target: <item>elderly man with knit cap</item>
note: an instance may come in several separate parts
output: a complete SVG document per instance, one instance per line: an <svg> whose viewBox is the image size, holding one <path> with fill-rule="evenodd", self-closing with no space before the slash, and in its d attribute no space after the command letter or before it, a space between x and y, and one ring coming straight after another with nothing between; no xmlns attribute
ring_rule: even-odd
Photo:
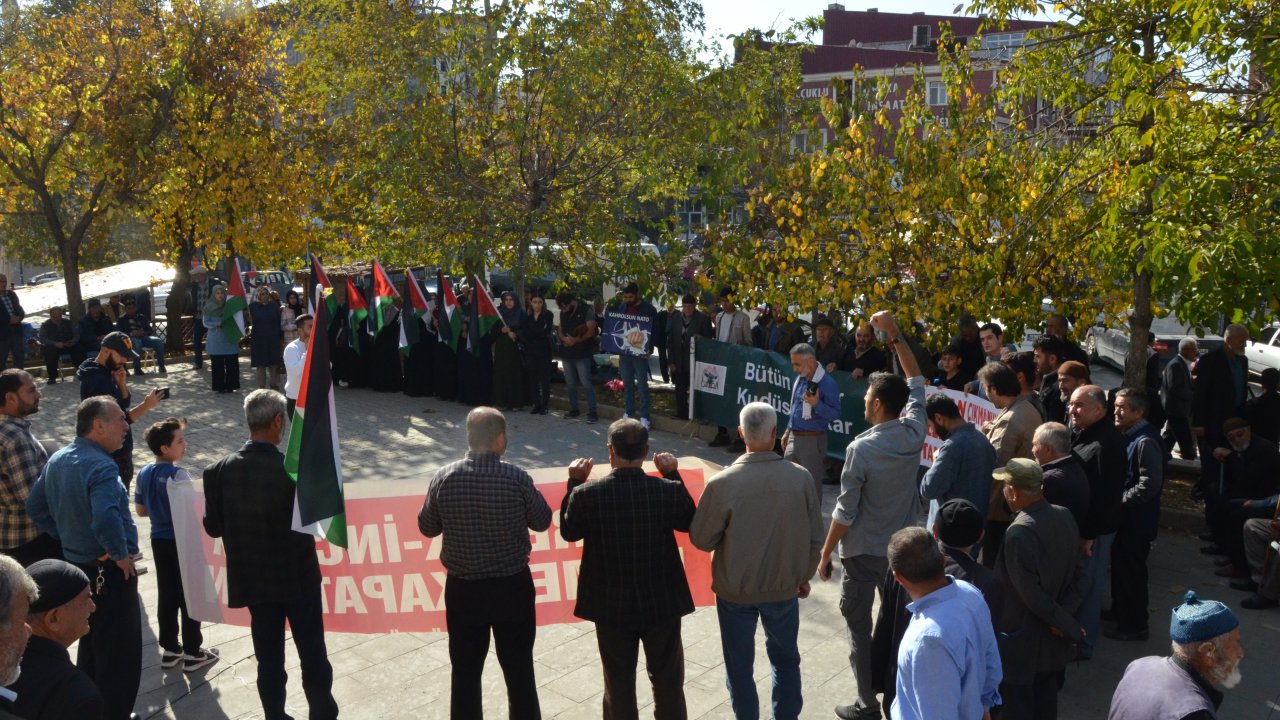
<svg viewBox="0 0 1280 720"><path fill-rule="evenodd" d="M1130 663L1113 696L1108 720L1215 720L1224 697L1223 691L1234 687L1241 679L1239 664L1243 656L1238 619L1226 605L1218 601L1198 599L1194 591L1187 591L1183 604L1173 609L1170 626L1173 654L1168 657L1155 656L1140 658Z"/></svg>
<svg viewBox="0 0 1280 720"><path fill-rule="evenodd" d="M30 604L27 621L32 633L22 658L20 678L10 687L16 694L15 711L26 720L56 720L64 718L103 718L103 698L94 682L71 662L67 648L89 632L89 617L95 609L88 576L77 566L61 560L47 559L32 564L27 570L39 590L38 599Z"/></svg>

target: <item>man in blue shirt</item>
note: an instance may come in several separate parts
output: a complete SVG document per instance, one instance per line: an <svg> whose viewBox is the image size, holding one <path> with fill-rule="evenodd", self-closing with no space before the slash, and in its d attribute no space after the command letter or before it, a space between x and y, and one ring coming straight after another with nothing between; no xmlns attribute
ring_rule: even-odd
<svg viewBox="0 0 1280 720"><path fill-rule="evenodd" d="M64 557L85 572L92 584L96 610L91 617L89 633L79 641L77 666L92 678L104 697L105 717L114 720L130 717L140 684L142 636L137 574L132 555L138 551L137 529L130 512L128 495L121 481L118 467L110 454L121 447L130 428L124 411L112 396L94 396L81 402L76 413L76 440L52 455L27 498L27 512L40 529L61 541Z"/></svg>
<svg viewBox="0 0 1280 720"><path fill-rule="evenodd" d="M944 442L934 456L932 465L922 478L920 491L923 498L930 501L927 527L933 527L940 504L955 498L963 498L982 508L989 500L992 473L996 468L997 455L989 440L970 423L964 421L956 403L945 394L937 393L928 398L924 407L930 430Z"/></svg>
<svg viewBox="0 0 1280 720"><path fill-rule="evenodd" d="M812 476L820 503L823 483L826 477L827 427L840 415L840 391L835 381L818 362L814 347L806 343L800 343L791 348L790 357L793 369L798 374L792 385L789 426L781 441L785 458L805 468Z"/></svg>
<svg viewBox="0 0 1280 720"><path fill-rule="evenodd" d="M899 649L896 694L891 710L893 720L980 720L1000 699L998 689L1002 676L1001 662L988 607L980 591L972 585L944 574L944 558L934 538L921 527L907 527L893 534L888 545L888 561L894 577L913 599L907 606L912 616Z"/></svg>

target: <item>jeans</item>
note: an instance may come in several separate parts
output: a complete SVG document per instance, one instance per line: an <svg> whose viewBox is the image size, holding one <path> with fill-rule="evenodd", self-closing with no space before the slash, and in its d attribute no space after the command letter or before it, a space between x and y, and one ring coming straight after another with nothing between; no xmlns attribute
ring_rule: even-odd
<svg viewBox="0 0 1280 720"><path fill-rule="evenodd" d="M858 705L869 708L879 707L872 681L871 656L872 608L876 591L882 582L888 568L887 558L873 555L859 555L841 559L843 570L840 604L841 614L845 617L850 647L849 660L857 687Z"/></svg>
<svg viewBox="0 0 1280 720"><path fill-rule="evenodd" d="M333 671L327 656L323 623L321 587L316 587L287 602L250 604L252 642L258 664L257 689L267 720L281 720L291 717L286 714L285 623L287 618L300 661L303 689L309 705L309 717L313 720L326 720L338 717L338 706L332 695Z"/></svg>
<svg viewBox="0 0 1280 720"><path fill-rule="evenodd" d="M596 633L604 675L603 720L638 720L636 689L636 669L640 644L645 648L646 671L653 687L655 720L687 720L687 708L683 689L684 673L684 660L679 617L640 630L597 624Z"/></svg>
<svg viewBox="0 0 1280 720"><path fill-rule="evenodd" d="M648 356L639 356L619 355L619 369L624 385L624 411L628 417L635 419L643 418L650 419L651 402L650 391L648 383L650 377ZM639 397L639 416L637 412L635 398L638 389Z"/></svg>
<svg viewBox="0 0 1280 720"><path fill-rule="evenodd" d="M135 351L139 353L139 358L134 361L134 368L135 372L142 372L141 361L141 351L148 348L153 350L158 368L162 371L166 370L165 357L165 349L163 340L155 336L132 337L131 340L135 347Z"/></svg>
<svg viewBox="0 0 1280 720"><path fill-rule="evenodd" d="M482 717L482 675L492 633L507 689L510 720L535 720L541 716L533 660L533 650L536 633L535 594L531 573L528 569L510 576L490 579L468 580L448 575L445 588L446 621L451 667L451 698L450 717L454 720L473 720Z"/></svg>
<svg viewBox="0 0 1280 720"><path fill-rule="evenodd" d="M127 720L132 712L140 684L142 659L141 612L136 575L127 580L115 562L108 561L104 564L93 562L78 565L90 579L90 588L95 588L100 571L103 581L102 590L91 595L97 609L89 617L89 633L79 640L76 666L94 681L103 698L104 718L108 720Z"/></svg>
<svg viewBox="0 0 1280 720"><path fill-rule="evenodd" d="M1085 659L1092 656L1099 632L1104 591L1109 575L1111 547L1115 537L1115 532L1096 537L1092 551L1094 555L1085 559L1084 576L1084 593L1082 602L1075 616L1087 634L1081 643L1079 653Z"/></svg>
<svg viewBox="0 0 1280 720"><path fill-rule="evenodd" d="M751 605L741 605L717 598L716 605L731 703L736 720L759 720L759 702L753 675L756 621L758 616L764 628L767 654L772 668L772 709L775 720L794 720L799 717L803 705L798 642L799 615L797 599Z"/></svg>
<svg viewBox="0 0 1280 720"><path fill-rule="evenodd" d="M593 414L597 412L597 403L596 396L591 379L591 373L592 357L577 359L563 359L562 361L570 408L571 412L579 412L578 391L578 386L584 386L587 398L588 412Z"/></svg>

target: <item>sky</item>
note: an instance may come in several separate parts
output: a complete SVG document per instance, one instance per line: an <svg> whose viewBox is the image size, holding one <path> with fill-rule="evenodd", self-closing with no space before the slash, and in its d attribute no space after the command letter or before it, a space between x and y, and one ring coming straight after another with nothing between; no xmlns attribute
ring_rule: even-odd
<svg viewBox="0 0 1280 720"><path fill-rule="evenodd" d="M768 29L772 28L783 29L791 24L791 20L821 15L831 0L702 0L708 36L717 37L738 33L749 28ZM877 7L881 12L909 13L921 11L930 14L951 15L958 4L969 4L964 0L861 0L854 2L844 0L840 3L848 10L864 10ZM731 45L721 42L727 54L731 52ZM814 42L821 37L813 37Z"/></svg>

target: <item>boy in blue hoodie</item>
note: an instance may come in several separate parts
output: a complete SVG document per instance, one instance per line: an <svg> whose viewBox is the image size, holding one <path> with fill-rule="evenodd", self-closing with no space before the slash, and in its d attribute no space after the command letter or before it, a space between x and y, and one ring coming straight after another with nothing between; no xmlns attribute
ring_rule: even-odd
<svg viewBox="0 0 1280 720"><path fill-rule="evenodd" d="M202 648L203 639L199 621L189 618L184 597L167 484L174 482L192 482L189 473L175 464L186 454L186 443L184 435L185 420L171 417L151 426L144 435L146 443L155 456L155 461L142 469L138 476L135 498L137 516L151 518L151 544L155 562L158 590L157 620L159 627L159 644L162 649L161 668L172 668L181 663L185 673L197 671L217 661L217 656ZM182 644L178 642L179 614L181 618Z"/></svg>

